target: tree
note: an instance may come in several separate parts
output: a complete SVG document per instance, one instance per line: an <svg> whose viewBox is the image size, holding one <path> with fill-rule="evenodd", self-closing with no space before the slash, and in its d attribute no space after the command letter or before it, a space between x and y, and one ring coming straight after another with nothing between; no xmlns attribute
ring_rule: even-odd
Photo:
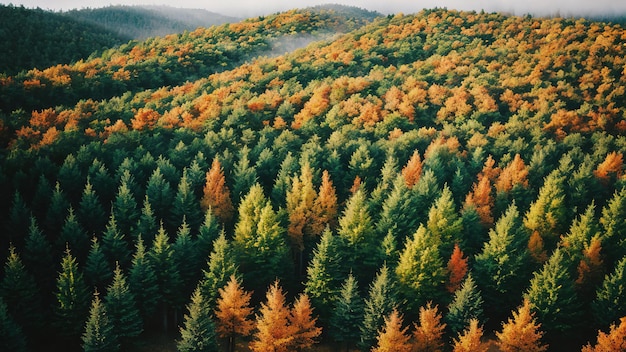
<svg viewBox="0 0 626 352"><path fill-rule="evenodd" d="M0 297L0 343L7 351L26 352L26 341L22 329L14 320L8 311L7 306L2 297Z"/></svg>
<svg viewBox="0 0 626 352"><path fill-rule="evenodd" d="M212 164L211 168L206 174L206 182L203 191L203 197L201 201L202 208L206 210L211 209L214 215L218 217L222 223L227 223L231 220L234 213L234 209L230 195L230 191L227 185L223 169L218 158L214 158Z"/></svg>
<svg viewBox="0 0 626 352"><path fill-rule="evenodd" d="M453 348L453 352L486 352L490 349L487 344L482 342L481 339L483 335L483 328L478 325L479 321L476 319L471 319L467 328L463 332L459 332L458 338L454 339Z"/></svg>
<svg viewBox="0 0 626 352"><path fill-rule="evenodd" d="M250 163L249 157L250 149L245 145L239 152L239 158L234 166L233 174L234 178L233 193L234 203L238 204L241 200L257 182L257 176L256 169Z"/></svg>
<svg viewBox="0 0 626 352"><path fill-rule="evenodd" d="M342 285L335 303L330 320L330 335L336 341L345 343L346 347L346 351L350 351L350 346L359 341L360 335L360 330L358 325L354 323L363 317L363 303L359 293L357 281L351 273L350 273Z"/></svg>
<svg viewBox="0 0 626 352"><path fill-rule="evenodd" d="M48 233L55 234L59 233L68 215L68 209L70 204L65 195L61 189L59 183L57 182L53 191L51 199L49 208L47 210L46 216L44 224Z"/></svg>
<svg viewBox="0 0 626 352"><path fill-rule="evenodd" d="M409 352L413 350L410 342L409 341L410 337L407 333L408 327L402 328L403 323L403 319L399 312L395 308L390 315L386 317L384 326L377 336L378 345L371 350L374 352Z"/></svg>
<svg viewBox="0 0 626 352"><path fill-rule="evenodd" d="M55 316L55 324L59 329L60 333L69 337L78 337L83 329L86 317L89 310L89 293L84 281L82 273L78 270L78 266L75 258L71 253L68 247L61 261L61 270L58 275L56 283L56 290L55 295L56 299L56 303L53 308Z"/></svg>
<svg viewBox="0 0 626 352"><path fill-rule="evenodd" d="M237 263L233 255L233 250L231 245L226 238L224 231L222 231L217 239L213 243L213 249L208 260L208 269L203 271L203 279L199 284L201 287L201 292L205 300L209 306L214 306L219 293L219 290L227 284L230 277L238 275Z"/></svg>
<svg viewBox="0 0 626 352"><path fill-rule="evenodd" d="M108 285L110 279L112 278L113 274L111 267L107 261L96 237L92 237L92 244L85 264L84 273L86 283L91 287L95 287L102 290Z"/></svg>
<svg viewBox="0 0 626 352"><path fill-rule="evenodd" d="M77 257L82 261L86 258L89 248L89 237L77 220L72 207L70 205L68 216L66 217L64 225L62 226L59 238L59 245L68 245L77 253Z"/></svg>
<svg viewBox="0 0 626 352"><path fill-rule="evenodd" d="M626 317L621 317L619 327L612 323L608 334L598 330L597 343L593 348L590 343L583 347L582 352L595 352L622 351L626 350Z"/></svg>
<svg viewBox="0 0 626 352"><path fill-rule="evenodd" d="M114 271L112 283L108 287L104 300L107 313L112 326L112 332L123 347L127 346L131 339L139 335L143 330L143 323L136 305L135 296L130 289L125 276L120 268L119 263L116 263L116 267Z"/></svg>
<svg viewBox="0 0 626 352"><path fill-rule="evenodd" d="M468 258L464 256L463 252L456 243L452 253L452 254L447 264L447 270L449 274L449 278L446 284L446 289L451 293L455 292L460 286L467 273L468 268Z"/></svg>
<svg viewBox="0 0 626 352"><path fill-rule="evenodd" d="M77 216L80 222L89 235L100 233L103 229L106 223L106 214L97 194L95 192L89 178L88 178L84 188L77 212Z"/></svg>
<svg viewBox="0 0 626 352"><path fill-rule="evenodd" d="M467 196L465 200L465 206L474 206L480 218L482 225L489 228L493 223L492 209L494 205L494 201L491 194L492 192L491 181L486 177L481 177L478 182L473 184L472 191Z"/></svg>
<svg viewBox="0 0 626 352"><path fill-rule="evenodd" d="M179 271L182 285L180 288L184 296L189 295L193 292L194 288L199 279L201 272L201 263L202 263L195 240L191 238L190 229L183 217L183 221L177 232L175 241L172 246L175 261Z"/></svg>
<svg viewBox="0 0 626 352"><path fill-rule="evenodd" d="M158 225L157 220L155 216L153 208L149 199L148 195L145 195L141 212L134 233L131 234L134 241L140 236L149 242L153 240L153 236L158 230Z"/></svg>
<svg viewBox="0 0 626 352"><path fill-rule="evenodd" d="M623 259L618 262L613 272L605 276L603 282L597 289L595 297L591 305L595 320L603 327L616 322L620 318L626 315L626 256Z"/></svg>
<svg viewBox="0 0 626 352"><path fill-rule="evenodd" d="M134 293L136 299L137 307L141 315L145 319L151 318L156 311L158 303L162 300L161 293L158 286L156 274L148 256L147 255L142 237L139 235L136 244L136 249L132 259L132 263L129 274L129 290Z"/></svg>
<svg viewBox="0 0 626 352"><path fill-rule="evenodd" d="M313 311L307 293L302 293L293 304L289 318L289 326L292 331L293 339L291 343L292 348L297 351L307 350L312 346L317 343L317 338L321 335L322 331L321 327L316 326L317 318L312 318Z"/></svg>
<svg viewBox="0 0 626 352"><path fill-rule="evenodd" d="M85 325L84 332L82 336L82 347L85 352L100 352L117 351L121 348L113 331L113 326L108 316L106 308L100 299L97 291L95 291L93 300L92 301L88 319Z"/></svg>
<svg viewBox="0 0 626 352"><path fill-rule="evenodd" d="M55 277L53 260L52 255L52 247L48 239L40 229L34 217L31 217L27 237L25 241L24 253L23 257L25 266L32 272L34 277L42 292L49 292L53 289Z"/></svg>
<svg viewBox="0 0 626 352"><path fill-rule="evenodd" d="M433 306L429 301L426 306L420 307L419 318L419 325L415 323L415 328L413 333L414 345L414 350L429 352L441 351L444 345L443 342L443 335L445 331L446 324L441 322L442 318L441 314L438 310L437 306Z"/></svg>
<svg viewBox="0 0 626 352"><path fill-rule="evenodd" d="M523 305L518 308L517 311L513 311L513 317L508 319L508 323L503 323L502 331L495 333L498 340L498 346L502 352L518 352L522 351L535 352L540 352L548 350L548 346L542 343L543 332L540 330L541 324L537 323L533 313L531 311L531 305L529 301L525 299Z"/></svg>
<svg viewBox="0 0 626 352"><path fill-rule="evenodd" d="M208 258L212 250L213 246L213 242L219 237L220 233L220 226L216 217L213 213L211 209L207 209L205 213L204 221L200 227L197 234L196 243L198 250L200 258Z"/></svg>
<svg viewBox="0 0 626 352"><path fill-rule="evenodd" d="M390 314L398 306L397 296L393 282L386 265L383 265L377 274L370 286L368 296L364 303L364 309L363 322L360 328L361 332L359 344L362 349L369 350L374 344L378 332L384 323L384 318Z"/></svg>
<svg viewBox="0 0 626 352"><path fill-rule="evenodd" d="M229 352L233 352L235 347L235 338L239 336L246 337L250 335L254 328L254 322L250 320L253 310L250 306L251 293L244 291L235 275L231 275L229 281L224 287L219 289L219 296L217 300L217 306L215 310L215 316L217 320L217 332L220 338L228 338L228 348Z"/></svg>
<svg viewBox="0 0 626 352"><path fill-rule="evenodd" d="M154 211L154 215L157 220L166 220L171 208L174 197L174 193L171 184L165 179L160 167L157 167L148 180L146 187L146 194ZM151 234L141 234L147 237Z"/></svg>
<svg viewBox="0 0 626 352"><path fill-rule="evenodd" d="M607 267L612 267L618 261L626 255L626 246L624 245L626 236L626 188L622 188L620 191L615 193L602 210L602 215L599 221L603 229L602 236L603 250L605 251Z"/></svg>
<svg viewBox="0 0 626 352"><path fill-rule="evenodd" d="M451 190L446 186L443 190L440 196L431 207L428 213L428 220L426 226L428 230L440 245L440 252L442 256L447 257L451 255L455 242L462 246L464 244L461 236L463 229L462 220L456 211Z"/></svg>
<svg viewBox="0 0 626 352"><path fill-rule="evenodd" d="M116 261L122 263L122 266L126 266L130 260L130 250L124 234L118 226L117 219L114 212L111 212L111 214L102 237L103 245L102 249L109 262L110 266L113 267Z"/></svg>
<svg viewBox="0 0 626 352"><path fill-rule="evenodd" d="M111 217L114 217L120 232L127 234L133 233L136 225L140 215L137 202L127 179L122 179L121 183L112 206ZM130 174L127 175L131 178Z"/></svg>
<svg viewBox="0 0 626 352"><path fill-rule="evenodd" d="M196 232L202 222L202 217L201 208L189 181L186 172L184 172L179 182L177 192L171 205L169 221L170 228L175 229L181 225L185 219L189 225L190 230Z"/></svg>
<svg viewBox="0 0 626 352"><path fill-rule="evenodd" d="M574 328L580 326L582 314L581 305L579 301L575 290L574 283L566 266L563 252L560 248L555 250L553 254L544 265L540 271L536 272L530 282L530 286L527 291L524 297L529 301L531 308L537 315L547 333L552 335L551 338L559 336L566 336Z"/></svg>
<svg viewBox="0 0 626 352"><path fill-rule="evenodd" d="M541 239L544 241L546 248L550 250L556 247L556 243L560 235L564 233L564 228L567 218L567 213L565 205L565 193L563 189L564 178L557 169L546 177L543 186L540 188L538 197L531 205L524 219L524 225L532 232L537 232Z"/></svg>
<svg viewBox="0 0 626 352"><path fill-rule="evenodd" d="M191 301L187 307L188 313L184 317L184 326L180 328L181 339L177 341L177 349L181 352L215 352L219 351L216 338L216 329L209 308L204 300L200 290L196 289L191 297Z"/></svg>
<svg viewBox="0 0 626 352"><path fill-rule="evenodd" d="M256 323L256 332L250 345L250 349L255 352L269 351L280 352L290 352L293 340L292 330L289 326L289 321L290 311L286 304L284 293L277 280L269 288L266 294L266 302L261 303L261 307L257 316Z"/></svg>
<svg viewBox="0 0 626 352"><path fill-rule="evenodd" d="M407 235L414 232L417 228L419 219L416 215L418 206L417 199L412 192L406 185L402 176L398 175L393 181L388 196L384 199L380 213L380 217L376 225L379 236L384 236L390 234L396 240L402 242Z"/></svg>
<svg viewBox="0 0 626 352"><path fill-rule="evenodd" d="M480 292L476 286L471 274L469 274L459 289L455 292L453 300L448 307L448 312L445 317L446 324L454 334L460 333L464 328L468 326L471 320L476 320L480 321L483 317L483 300Z"/></svg>
<svg viewBox="0 0 626 352"><path fill-rule="evenodd" d="M316 217L314 224L312 225L313 233L322 233L323 229L328 225L331 229L335 229L337 225L337 218L338 208L336 191L328 171L324 170L322 173L322 179L314 205Z"/></svg>
<svg viewBox="0 0 626 352"><path fill-rule="evenodd" d="M407 163L407 164L402 170L402 175L407 186L410 190L416 184L417 184L422 175L422 163L421 158L418 151L416 149L413 154Z"/></svg>

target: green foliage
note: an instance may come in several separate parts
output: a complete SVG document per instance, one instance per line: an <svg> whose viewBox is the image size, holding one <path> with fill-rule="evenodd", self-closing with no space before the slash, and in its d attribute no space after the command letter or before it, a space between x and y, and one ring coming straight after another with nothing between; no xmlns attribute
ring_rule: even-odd
<svg viewBox="0 0 626 352"><path fill-rule="evenodd" d="M151 318L156 311L157 305L162 299L162 294L159 290L155 269L147 255L143 240L140 235L136 243L136 250L133 256L132 263L129 274L129 289L135 296L137 304L140 314L144 319Z"/></svg>
<svg viewBox="0 0 626 352"><path fill-rule="evenodd" d="M180 328L181 335L181 339L177 341L177 350L183 352L202 352L219 351L217 341L215 327L209 307L204 299L200 289L196 289L191 297L191 301L187 307L188 312L185 316L184 326Z"/></svg>
<svg viewBox="0 0 626 352"><path fill-rule="evenodd" d="M360 335L359 346L363 349L370 349L375 343L378 332L384 325L384 320L398 305L396 289L387 265L383 265L377 274L370 286L368 295L364 302L363 314L363 322L360 328L361 333Z"/></svg>
<svg viewBox="0 0 626 352"><path fill-rule="evenodd" d="M596 297L592 303L592 307L593 315L598 325L604 327L616 322L621 318L626 315L626 284L626 257L618 262L613 272L612 272L605 277L602 283L598 288L596 293Z"/></svg>
<svg viewBox="0 0 626 352"><path fill-rule="evenodd" d="M470 273L466 278L461 287L454 294L453 300L448 307L448 312L445 316L446 326L448 326L454 335L461 333L464 329L470 325L470 321L474 319L481 322L483 318L483 306L484 302L480 291L477 287Z"/></svg>
<svg viewBox="0 0 626 352"><path fill-rule="evenodd" d="M85 280L88 286L104 291L113 276L112 268L105 256L96 237L93 237L91 247L85 263L84 272Z"/></svg>
<svg viewBox="0 0 626 352"><path fill-rule="evenodd" d="M10 315L7 309L7 305L0 296L0 344L9 351L23 352L27 351L25 337L20 326L16 323Z"/></svg>
<svg viewBox="0 0 626 352"><path fill-rule="evenodd" d="M109 321L112 326L112 334L120 343L123 347L127 347L130 340L140 334L143 330L143 323L136 305L135 294L130 290L125 276L121 270L118 263L114 271L112 283L108 286L104 300L105 306Z"/></svg>
<svg viewBox="0 0 626 352"><path fill-rule="evenodd" d="M56 289L55 293L56 301L53 307L55 317L54 322L55 326L59 329L59 333L65 336L79 336L84 326L89 308L89 292L85 283L81 272L79 271L76 259L67 248L65 254L61 261L61 270L58 275L56 283Z"/></svg>
<svg viewBox="0 0 626 352"><path fill-rule="evenodd" d="M97 290L94 295L82 338L82 347L85 352L99 352L118 351L120 348L117 338L114 332L114 326L109 317L106 306L100 299Z"/></svg>
<svg viewBox="0 0 626 352"><path fill-rule="evenodd" d="M359 294L358 284L354 276L350 273L343 283L340 290L337 294L337 296L330 320L330 335L336 341L348 344L347 349L352 345L356 344L360 340L361 332L358 325L354 324L355 321L360 321L363 316L363 301Z"/></svg>
<svg viewBox="0 0 626 352"><path fill-rule="evenodd" d="M207 261L208 269L203 271L203 278L200 282L201 292L204 301L210 306L214 305L219 294L219 289L224 287L232 275L237 276L238 271L231 244L226 238L224 232L221 232L218 238L213 241L213 248Z"/></svg>

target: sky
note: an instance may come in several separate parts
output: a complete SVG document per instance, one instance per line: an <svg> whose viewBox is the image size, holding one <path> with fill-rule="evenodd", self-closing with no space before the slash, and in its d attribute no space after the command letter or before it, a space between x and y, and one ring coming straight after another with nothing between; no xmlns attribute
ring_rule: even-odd
<svg viewBox="0 0 626 352"><path fill-rule="evenodd" d="M562 16L574 16L606 14L626 14L626 0L303 0L297 1L287 0L119 0L0 0L1 4L10 4L32 8L38 7L51 10L68 10L89 7L94 8L112 5L163 5L186 8L199 8L231 16L244 17L268 14L295 8L300 8L328 3L337 3L364 8L381 12L385 14L402 12L408 14L417 12L424 8L445 7L449 9L468 10L502 11L519 15L529 14L538 15L553 15L558 13Z"/></svg>

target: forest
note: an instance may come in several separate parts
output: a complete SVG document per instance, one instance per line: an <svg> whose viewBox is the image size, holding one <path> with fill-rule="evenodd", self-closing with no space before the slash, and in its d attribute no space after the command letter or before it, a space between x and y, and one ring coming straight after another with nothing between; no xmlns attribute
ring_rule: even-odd
<svg viewBox="0 0 626 352"><path fill-rule="evenodd" d="M13 351L36 351L56 346L65 351L379 351L626 351L626 180L623 156L626 144L626 30L621 24L574 18L544 18L440 9L385 16L359 9L333 6L296 10L119 45L66 64L0 75L0 258L4 259L0 284L0 343ZM153 341L164 338L166 348Z"/></svg>

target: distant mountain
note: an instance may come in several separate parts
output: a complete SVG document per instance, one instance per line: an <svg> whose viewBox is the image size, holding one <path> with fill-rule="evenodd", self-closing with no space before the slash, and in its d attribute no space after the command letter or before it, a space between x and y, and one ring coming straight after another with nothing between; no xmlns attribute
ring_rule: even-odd
<svg viewBox="0 0 626 352"><path fill-rule="evenodd" d="M0 73L13 74L22 70L36 68L42 69L62 63L70 63L88 57L91 53L115 46L128 40L118 35L88 23L80 22L59 14L39 9L29 9L22 7L0 5L0 35L3 39L0 43Z"/></svg>
<svg viewBox="0 0 626 352"><path fill-rule="evenodd" d="M237 18L225 16L202 9L187 9L164 6L110 6L102 8L74 10L62 13L70 18L94 25L100 26L121 36L131 39L142 39L193 30L199 27L208 27L225 23L241 21Z"/></svg>

